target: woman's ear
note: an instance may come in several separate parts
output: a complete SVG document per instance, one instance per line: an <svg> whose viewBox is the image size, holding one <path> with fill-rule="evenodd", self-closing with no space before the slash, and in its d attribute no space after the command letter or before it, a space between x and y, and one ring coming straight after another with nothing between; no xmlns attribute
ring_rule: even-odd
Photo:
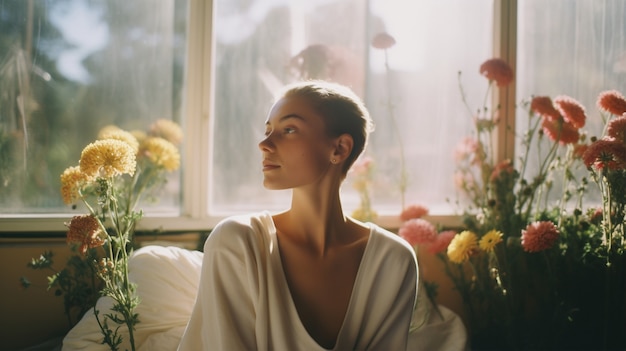
<svg viewBox="0 0 626 351"><path fill-rule="evenodd" d="M352 151L354 142L352 136L348 134L341 134L336 140L335 145L335 149L332 158L339 162L343 161L349 157Z"/></svg>

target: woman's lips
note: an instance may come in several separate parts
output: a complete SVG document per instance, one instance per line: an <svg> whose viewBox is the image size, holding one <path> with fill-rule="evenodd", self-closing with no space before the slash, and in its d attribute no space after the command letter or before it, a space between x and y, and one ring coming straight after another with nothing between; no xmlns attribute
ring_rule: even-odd
<svg viewBox="0 0 626 351"><path fill-rule="evenodd" d="M267 161L263 161L263 171L268 171L276 169L280 167L280 166L275 163Z"/></svg>

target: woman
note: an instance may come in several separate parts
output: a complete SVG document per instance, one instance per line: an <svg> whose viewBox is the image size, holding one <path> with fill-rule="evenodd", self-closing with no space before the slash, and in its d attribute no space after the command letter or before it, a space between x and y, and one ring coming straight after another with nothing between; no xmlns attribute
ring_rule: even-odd
<svg viewBox="0 0 626 351"><path fill-rule="evenodd" d="M217 225L205 243L200 286L192 315L179 346L180 350L405 350L410 322L415 302L418 276L416 259L412 248L396 235L373 224L365 224L344 215L340 199L340 186L352 164L364 149L371 124L368 113L359 98L347 88L331 83L317 81L300 83L288 86L271 110L265 124L265 137L259 144L263 159L264 186L269 189L292 189L291 207L279 214L262 213L228 218Z"/></svg>

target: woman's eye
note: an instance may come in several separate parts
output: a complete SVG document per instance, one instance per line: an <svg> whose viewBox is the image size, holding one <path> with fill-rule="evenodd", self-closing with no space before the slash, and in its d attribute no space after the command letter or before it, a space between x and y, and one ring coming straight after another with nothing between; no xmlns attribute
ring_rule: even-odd
<svg viewBox="0 0 626 351"><path fill-rule="evenodd" d="M290 134L295 132L296 131L295 128L290 128L288 127L284 129L284 133L286 134Z"/></svg>

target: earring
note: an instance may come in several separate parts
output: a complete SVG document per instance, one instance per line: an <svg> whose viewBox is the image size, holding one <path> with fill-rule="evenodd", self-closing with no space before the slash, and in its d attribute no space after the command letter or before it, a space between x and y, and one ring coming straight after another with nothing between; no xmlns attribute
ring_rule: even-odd
<svg viewBox="0 0 626 351"><path fill-rule="evenodd" d="M333 158L331 161L331 163L335 164L336 163L336 159Z"/></svg>

